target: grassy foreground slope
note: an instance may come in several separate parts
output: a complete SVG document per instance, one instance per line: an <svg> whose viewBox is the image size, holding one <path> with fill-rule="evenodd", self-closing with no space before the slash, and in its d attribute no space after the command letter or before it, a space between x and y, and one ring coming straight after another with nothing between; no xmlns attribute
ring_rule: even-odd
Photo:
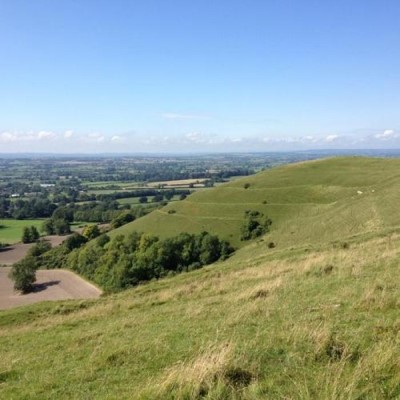
<svg viewBox="0 0 400 400"><path fill-rule="evenodd" d="M359 243L351 242L348 248L324 246L311 252L306 250L265 252L260 244L254 244L241 250L230 260L200 270L151 283L119 294L93 301L45 303L0 313L0 398L17 399L241 399L400 399L400 299L400 233L392 233Z"/></svg>
<svg viewBox="0 0 400 400"><path fill-rule="evenodd" d="M0 312L0 399L11 399L243 399L247 400L288 399L400 399L400 228L396 199L400 160L335 159L320 162L300 164L274 170L287 185L279 184L278 175L269 191L277 190L282 196L275 198L275 203L298 204L301 198L298 189L294 198L287 188L295 188L295 179L290 177L290 170L297 176L298 187L303 172L308 181L301 208L296 206L296 212L286 216L282 210L275 216L273 236L281 238L276 249L268 249L264 241L256 241L242 248L230 259L199 270L154 282L117 294L96 300L46 303ZM253 199L259 184L261 193L271 171L227 187L239 193L253 189ZM311 193L315 193L314 213L298 215L309 203ZM348 207L354 215L354 230L348 229ZM293 227L309 234L304 241ZM251 185L249 189L240 189L247 180ZM285 236L285 224L293 230ZM302 226L314 220L314 227ZM314 165L320 173L311 174ZM321 219L332 212L332 219ZM216 190L225 200L229 196ZM334 163L336 172L327 168ZM334 212L325 210L325 206L334 208ZM321 182L321 169L326 183ZM360 211L361 205L370 209Z"/></svg>
<svg viewBox="0 0 400 400"><path fill-rule="evenodd" d="M377 232L386 227L400 226L400 213L392 213L400 197L400 159L384 159L349 157L347 158L334 158L288 165L270 170L223 185L210 190L195 193L182 202L173 203L115 231L115 235L133 230L153 233L164 237L183 232L197 233L205 230L219 235L236 246L241 246L245 243L239 241L241 225L243 221L245 211L249 209L260 211L272 219L273 223L269 240L276 242L280 247L308 245L333 240L341 239L368 232ZM245 183L250 185L246 190Z"/></svg>

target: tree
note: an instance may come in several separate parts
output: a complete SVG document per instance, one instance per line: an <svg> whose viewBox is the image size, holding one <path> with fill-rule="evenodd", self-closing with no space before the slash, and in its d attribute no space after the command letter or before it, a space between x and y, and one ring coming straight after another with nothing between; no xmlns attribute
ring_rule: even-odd
<svg viewBox="0 0 400 400"><path fill-rule="evenodd" d="M38 229L35 226L31 226L30 229L31 234L31 238L32 242L37 242L35 241L39 240L40 236Z"/></svg>
<svg viewBox="0 0 400 400"><path fill-rule="evenodd" d="M29 226L31 227L26 226L23 228L22 241L24 243L31 243L35 242L39 239L40 235L36 227L34 226Z"/></svg>
<svg viewBox="0 0 400 400"><path fill-rule="evenodd" d="M54 220L52 219L48 219L44 221L42 227L42 231L43 231L48 235L53 235L55 232L54 224Z"/></svg>
<svg viewBox="0 0 400 400"><path fill-rule="evenodd" d="M80 247L87 242L87 238L85 236L78 234L80 233L75 232L64 241L62 245L70 251L71 251L76 248Z"/></svg>
<svg viewBox="0 0 400 400"><path fill-rule="evenodd" d="M261 236L268 232L272 221L267 217L264 218L263 214L257 211L249 210L245 212L245 219L240 229L241 235L240 239L243 241L253 239L257 237Z"/></svg>
<svg viewBox="0 0 400 400"><path fill-rule="evenodd" d="M164 197L162 194L158 194L153 197L152 202L159 202L163 201Z"/></svg>
<svg viewBox="0 0 400 400"><path fill-rule="evenodd" d="M21 239L23 243L30 243L31 241L30 231L29 227L25 226L23 229L22 238L23 239Z"/></svg>
<svg viewBox="0 0 400 400"><path fill-rule="evenodd" d="M130 212L128 211L124 211L118 215L111 221L111 225L113 229L117 228L127 223L131 222L135 219L134 215Z"/></svg>
<svg viewBox="0 0 400 400"><path fill-rule="evenodd" d="M42 229L48 235L55 235L53 234L62 235L67 234L71 232L70 227L70 225L68 221L64 219L57 219L51 218L43 222Z"/></svg>
<svg viewBox="0 0 400 400"><path fill-rule="evenodd" d="M98 226L94 224L95 225L89 225L85 227L82 233L83 236L89 240L93 239L99 236L100 235L100 231Z"/></svg>
<svg viewBox="0 0 400 400"><path fill-rule="evenodd" d="M23 293L30 293L33 289L33 284L36 280L36 271L37 269L35 257L31 256L27 256L22 260L18 263L14 264L10 272L9 276L14 282L14 289L22 292Z"/></svg>
<svg viewBox="0 0 400 400"><path fill-rule="evenodd" d="M96 241L96 245L100 246L98 247L103 247L110 241L110 237L106 234L103 234L99 236Z"/></svg>
<svg viewBox="0 0 400 400"><path fill-rule="evenodd" d="M69 221L62 219L57 219L55 220L54 221L54 230L57 235L62 235L71 233Z"/></svg>
<svg viewBox="0 0 400 400"><path fill-rule="evenodd" d="M52 217L55 220L61 219L70 222L68 223L73 222L74 219L73 210L69 208L62 206L60 206L53 212Z"/></svg>
<svg viewBox="0 0 400 400"><path fill-rule="evenodd" d="M52 247L50 242L44 239L42 239L35 244L35 245L30 248L28 252L28 256L32 256L36 258L40 256L51 249Z"/></svg>

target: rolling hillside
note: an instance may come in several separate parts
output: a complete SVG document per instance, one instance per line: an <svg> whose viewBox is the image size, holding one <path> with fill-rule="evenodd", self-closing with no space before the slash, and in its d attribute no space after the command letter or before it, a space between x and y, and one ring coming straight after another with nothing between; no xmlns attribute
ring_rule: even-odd
<svg viewBox="0 0 400 400"><path fill-rule="evenodd" d="M181 232L197 233L205 230L219 235L236 246L247 244L239 241L239 232L246 210L258 210L272 219L273 223L269 238L281 247L306 245L347 238L400 225L400 213L394 215L393 211L400 197L400 159L350 158L333 158L324 160L300 163L277 168L235 181L210 190L195 193L184 201L171 204L117 230L113 234L124 233L134 230L156 234L163 237L176 235Z"/></svg>
<svg viewBox="0 0 400 400"><path fill-rule="evenodd" d="M273 218L274 228L269 236L278 242L276 249L268 249L264 241L258 240L244 246L229 259L195 271L155 281L124 292L95 300L45 303L0 312L0 398L9 399L200 399L216 400L313 399L333 400L364 399L400 399L400 223L397 208L400 160L348 159L341 158L293 165L277 169L191 196L187 201L174 204L175 214L160 212L137 221L124 230L151 228L158 234L156 221L168 221L169 227L158 225L164 235L184 228L176 222L184 219L190 229L208 227L228 237L231 232L236 234L244 209L259 209ZM190 224L190 209L196 223ZM248 189L243 188L244 183L251 183ZM211 220L212 214L222 219Z"/></svg>

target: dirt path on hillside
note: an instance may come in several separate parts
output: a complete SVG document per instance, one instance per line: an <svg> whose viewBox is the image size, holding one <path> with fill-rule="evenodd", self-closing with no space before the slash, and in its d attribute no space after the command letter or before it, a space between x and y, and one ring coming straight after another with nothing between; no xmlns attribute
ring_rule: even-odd
<svg viewBox="0 0 400 400"><path fill-rule="evenodd" d="M73 299L81 299L98 298L102 292L98 288L82 279L77 275L69 271L59 269L51 270L37 270L37 280L35 283L35 291L28 294L22 295L14 291L13 286L13 282L7 277L12 267L0 267L0 310L7 309L43 301L49 301Z"/></svg>
<svg viewBox="0 0 400 400"><path fill-rule="evenodd" d="M24 258L28 251L35 243L26 244L22 243L18 243L8 247L0 252L0 265L11 265L19 261ZM61 244L68 236L57 236L46 236L42 239L48 240L51 244L53 248Z"/></svg>

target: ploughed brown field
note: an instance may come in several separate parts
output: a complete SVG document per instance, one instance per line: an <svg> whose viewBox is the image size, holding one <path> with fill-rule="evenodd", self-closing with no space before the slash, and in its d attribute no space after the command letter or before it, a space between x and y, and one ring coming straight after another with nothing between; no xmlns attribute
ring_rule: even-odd
<svg viewBox="0 0 400 400"><path fill-rule="evenodd" d="M1 251L0 252L0 265L11 265L19 261L24 258L28 251L35 243L23 244L25 243L17 243ZM45 236L44 239L48 240L51 244L53 248L61 244L68 236L59 236L53 235L55 236Z"/></svg>
<svg viewBox="0 0 400 400"><path fill-rule="evenodd" d="M70 271L58 269L52 270L38 270L36 275L37 279L34 292L23 295L13 290L13 282L7 277L12 267L0 267L0 310L7 309L43 301L48 301L74 299L83 299L96 298L100 296L102 292L98 288L82 279L77 275Z"/></svg>

